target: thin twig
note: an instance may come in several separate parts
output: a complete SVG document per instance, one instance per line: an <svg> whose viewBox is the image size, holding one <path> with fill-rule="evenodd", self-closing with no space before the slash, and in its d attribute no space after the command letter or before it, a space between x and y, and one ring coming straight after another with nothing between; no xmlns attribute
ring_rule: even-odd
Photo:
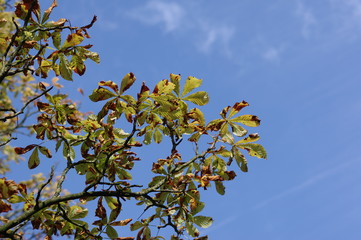
<svg viewBox="0 0 361 240"><path fill-rule="evenodd" d="M7 145L10 141L15 140L18 138L12 137L5 142L0 144L0 147Z"/></svg>
<svg viewBox="0 0 361 240"><path fill-rule="evenodd" d="M46 186L52 181L54 174L54 167L51 167L51 170L50 175L48 179L45 183L41 185L36 197L36 201L35 208L37 208L40 202L41 193Z"/></svg>
<svg viewBox="0 0 361 240"><path fill-rule="evenodd" d="M23 114L25 109L26 109L29 104L39 98L47 93L53 89L53 86L51 87L40 94L41 95L36 96L25 103L25 104L21 109L21 110L12 115L8 116L5 117L0 119L0 121L1 121L5 122L8 119L14 118L21 114Z"/></svg>

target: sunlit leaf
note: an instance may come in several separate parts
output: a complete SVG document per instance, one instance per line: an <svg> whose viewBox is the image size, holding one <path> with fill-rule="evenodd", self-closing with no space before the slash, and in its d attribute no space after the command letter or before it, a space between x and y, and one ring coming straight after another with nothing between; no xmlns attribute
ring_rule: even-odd
<svg viewBox="0 0 361 240"><path fill-rule="evenodd" d="M124 92L132 86L136 79L136 78L132 72L131 72L127 74L123 77L119 91L119 94L123 94L123 92Z"/></svg>
<svg viewBox="0 0 361 240"><path fill-rule="evenodd" d="M198 79L194 77L190 76L191 77L188 77L184 86L183 93L182 91L182 96L184 96L190 92L194 89L200 86L201 86L202 82L202 79Z"/></svg>
<svg viewBox="0 0 361 240"><path fill-rule="evenodd" d="M260 125L260 121L261 121L257 116L251 115L241 115L243 116L236 117L230 120L233 122L238 122L250 127L256 127Z"/></svg>
<svg viewBox="0 0 361 240"><path fill-rule="evenodd" d="M77 55L73 55L71 59L70 65L72 70L80 76L81 76L85 73L86 67L84 63L82 58L81 57Z"/></svg>
<svg viewBox="0 0 361 240"><path fill-rule="evenodd" d="M153 91L154 94L168 94L172 92L175 88L175 84L171 82L170 82L166 79L161 81L156 85L156 86Z"/></svg>
<svg viewBox="0 0 361 240"><path fill-rule="evenodd" d="M262 145L253 143L249 143L247 144L237 144L237 147L247 150L250 156L254 156L258 158L260 158L267 159L267 155L266 151Z"/></svg>
<svg viewBox="0 0 361 240"><path fill-rule="evenodd" d="M100 86L106 86L110 88L115 92L118 92L119 88L117 84L114 82L109 80L107 81L101 81L97 84Z"/></svg>
<svg viewBox="0 0 361 240"><path fill-rule="evenodd" d="M191 94L184 98L183 99L191 102L197 105L201 106L205 105L209 102L209 98L208 93L203 91L201 91Z"/></svg>
<svg viewBox="0 0 361 240"><path fill-rule="evenodd" d="M73 205L75 206L71 206L69 211L68 213L68 217L71 219L80 219L86 217L88 213L88 209L84 208L83 208L79 206Z"/></svg>
<svg viewBox="0 0 361 240"><path fill-rule="evenodd" d="M247 160L246 159L242 153L241 154L240 150L235 147L231 149L233 150L232 151L234 156L233 156L236 161L237 164L243 172L248 172Z"/></svg>
<svg viewBox="0 0 361 240"><path fill-rule="evenodd" d="M42 19L41 23L42 21L42 25L43 24L48 20L50 15L52 11L57 5L57 1L55 0L54 0L50 7L46 10L44 12Z"/></svg>
<svg viewBox="0 0 361 240"><path fill-rule="evenodd" d="M102 87L98 87L98 89L93 90L93 93L88 97L94 102L96 102L104 100L117 96L117 95L112 92L111 91L107 89Z"/></svg>
<svg viewBox="0 0 361 240"><path fill-rule="evenodd" d="M70 68L70 65L68 60L65 56L64 54L59 54L60 63L59 65L60 75L66 80L72 80L72 72Z"/></svg>
<svg viewBox="0 0 361 240"><path fill-rule="evenodd" d="M232 131L232 133L236 136L241 137L247 134L247 130L246 130L241 126L237 124L232 123L230 124Z"/></svg>
<svg viewBox="0 0 361 240"><path fill-rule="evenodd" d="M6 200L10 203L15 203L26 202L26 199L21 196L17 195L13 195L8 199Z"/></svg>
<svg viewBox="0 0 361 240"><path fill-rule="evenodd" d="M128 219L123 220L119 221L113 222L109 225L114 226L125 226L133 220L130 218Z"/></svg>
<svg viewBox="0 0 361 240"><path fill-rule="evenodd" d="M62 49L67 49L65 48L72 47L78 45L84 40L84 36L79 33L71 33L73 34L69 34L67 38L62 47Z"/></svg>
<svg viewBox="0 0 361 240"><path fill-rule="evenodd" d="M178 97L180 93L180 84L181 76L176 74L170 74L170 79L171 81L175 86L173 90L177 95Z"/></svg>
<svg viewBox="0 0 361 240"><path fill-rule="evenodd" d="M160 143L162 140L163 136L159 129L157 128L156 128L153 135L153 138L156 143Z"/></svg>
<svg viewBox="0 0 361 240"><path fill-rule="evenodd" d="M260 135L259 137L258 133L253 133L255 134L249 134L249 136L237 142L236 144L244 143L248 143L258 141L260 139Z"/></svg>
<svg viewBox="0 0 361 240"><path fill-rule="evenodd" d="M247 106L249 106L249 104L245 101L241 101L243 102L238 102L234 104L234 105L231 109L229 113L229 118L236 114L237 113L243 108Z"/></svg>
<svg viewBox="0 0 361 240"><path fill-rule="evenodd" d="M207 228L211 226L213 222L213 219L211 217L201 216L195 216L193 219L194 223L203 228Z"/></svg>

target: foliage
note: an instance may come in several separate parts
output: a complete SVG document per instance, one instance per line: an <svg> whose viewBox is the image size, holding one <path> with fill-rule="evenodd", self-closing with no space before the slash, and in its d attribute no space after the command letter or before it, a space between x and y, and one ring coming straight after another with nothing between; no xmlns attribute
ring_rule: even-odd
<svg viewBox="0 0 361 240"><path fill-rule="evenodd" d="M197 227L206 228L212 224L213 218L200 214L206 204L201 200L201 192L213 186L220 195L225 194L224 182L235 179L236 174L232 167L237 164L242 172L248 172L247 161L243 153L260 158L267 158L263 147L255 142L260 139L258 133L249 134L243 126L256 127L261 123L255 115L237 115L248 103L243 101L224 108L220 113L220 118L207 122L201 108L209 102L208 92L196 90L202 85L202 80L194 77L188 77L183 84L180 75L170 74L169 79L160 80L152 89L143 82L135 97L127 94L137 79L133 73L127 73L119 84L112 81L101 81L89 97L92 102L103 104L96 114L88 114L81 111L76 103L60 91L61 87L56 78L49 82L36 81L36 77L47 79L50 73L71 81L74 73L82 76L86 70L85 61L89 59L98 63L100 56L90 51L91 45L82 45L83 41L90 37L87 31L96 22L96 16L88 25L81 27L71 27L66 19L50 21L50 14L57 5L56 1L42 13L36 0L25 0L16 4L15 12L6 12L6 2L0 1L1 54L0 67L1 100L0 107L1 175L10 170L8 166L9 161L25 158L29 169L37 169L45 158L52 159L54 155L62 154L65 164L60 176L55 177L53 167L48 178L38 174L28 181L19 183L4 177L0 179L0 221L4 222L0 228L0 236L15 239L44 237L48 239L60 235L72 236L76 239L166 239L158 233L160 229L168 227L174 230L173 240L180 239L184 233L198 239L208 239L201 236ZM150 173L154 175L149 183L143 183L144 179L133 179L134 170L143 166L138 154L146 145L159 144L163 141L170 141L169 152L163 151L165 158L154 160ZM136 220L119 217L125 203L143 205L145 215ZM77 193L66 192L62 187L70 172L83 177L84 185L79 184ZM11 144L15 137L25 132L32 139L29 145L14 148ZM183 157L179 147L186 139L195 146L193 157ZM126 226L135 233L135 237L119 237L119 228ZM95 221L89 222L87 204L95 201ZM54 92L53 87L59 88L58 92Z"/></svg>

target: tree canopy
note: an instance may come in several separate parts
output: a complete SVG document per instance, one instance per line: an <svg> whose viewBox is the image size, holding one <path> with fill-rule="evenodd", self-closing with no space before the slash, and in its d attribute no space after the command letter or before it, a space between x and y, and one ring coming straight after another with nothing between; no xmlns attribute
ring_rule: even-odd
<svg viewBox="0 0 361 240"><path fill-rule="evenodd" d="M236 171L248 172L246 154L254 157L267 159L266 150L257 142L261 137L256 133L249 133L245 127L258 127L261 119L254 115L241 115L240 111L249 105L246 101L237 102L221 109L219 117L208 122L201 108L209 102L208 92L199 90L203 80L190 76L184 79L176 73L152 86L140 82L136 94L130 94L130 88L135 89L137 85L135 73L126 73L120 81L100 81L89 97L89 104L94 101L94 113L83 112L75 100L71 99L59 81L72 81L74 73L82 77L86 70L85 61L100 62L99 54L91 51L92 45L84 43L91 37L88 32L98 19L94 16L86 26L77 27L70 25L66 18L51 20L50 16L57 4L56 0L43 12L37 0L26 0L16 3L14 11L7 1L0 0L0 152L0 172L3 176L0 180L0 237L14 239L31 239L42 238L51 239L55 236L70 236L76 239L166 239L161 230L168 227L173 232L170 238L176 240L187 234L195 239L207 239L207 236L201 236L198 227L205 228L210 227L213 221L212 217L201 215L206 204L201 197L202 190L215 190L218 194L225 195L225 182L236 179ZM20 182L5 177L6 173L14 170L14 161L30 169L38 169L44 158L51 160L60 155L64 158L60 176L56 175L53 167L46 172L29 176L29 180ZM143 159L138 155L148 145L153 145L165 157L158 159ZM62 185L71 178L69 174L74 174L83 179L77 186L77 192L68 192ZM143 206L143 210L136 216L123 217L122 208L129 205ZM149 182L142 178L132 178L136 169L149 172L152 176ZM188 140L193 146L193 156L184 156L182 146ZM132 236L120 236L121 228L127 228L134 232ZM144 161L152 161L152 169L145 169ZM24 145L14 146L22 137ZM166 141L169 145L160 145Z"/></svg>

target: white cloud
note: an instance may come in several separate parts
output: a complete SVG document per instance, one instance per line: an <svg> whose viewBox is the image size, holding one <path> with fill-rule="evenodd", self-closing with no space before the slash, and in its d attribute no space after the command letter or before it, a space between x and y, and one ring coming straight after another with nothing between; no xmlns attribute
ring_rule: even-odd
<svg viewBox="0 0 361 240"><path fill-rule="evenodd" d="M134 19L146 24L156 26L161 26L163 31L167 33L172 33L181 38L186 38L186 41L190 41L200 52L209 53L216 49L224 55L228 57L231 57L230 42L235 32L233 26L220 22L218 18L214 20L202 14L195 5L185 7L180 4L186 4L182 2L159 0L149 0L144 6L136 8L130 11L129 16Z"/></svg>
<svg viewBox="0 0 361 240"><path fill-rule="evenodd" d="M197 44L197 46L201 52L208 53L212 50L217 43L220 49L225 55L229 57L231 56L230 43L235 31L233 27L222 25L216 26L218 25L212 25L208 22L207 22L202 21L199 25L200 30L201 28L201 36L199 37L200 41Z"/></svg>
<svg viewBox="0 0 361 240"><path fill-rule="evenodd" d="M170 32L176 30L180 27L184 17L185 11L179 4L175 2L170 2L157 0L153 0L148 2L145 6L135 9L130 12L130 16L146 24L155 25L161 24L166 32Z"/></svg>
<svg viewBox="0 0 361 240"><path fill-rule="evenodd" d="M280 55L282 51L282 48L271 47L267 49L266 50L262 55L263 59L264 59L271 62L279 62L280 60Z"/></svg>
<svg viewBox="0 0 361 240"><path fill-rule="evenodd" d="M299 18L300 16L300 18L302 22L302 28L301 32L302 34L305 38L309 38L311 31L311 27L317 23L316 19L310 9L307 8L303 3L299 1L297 5L296 13Z"/></svg>

